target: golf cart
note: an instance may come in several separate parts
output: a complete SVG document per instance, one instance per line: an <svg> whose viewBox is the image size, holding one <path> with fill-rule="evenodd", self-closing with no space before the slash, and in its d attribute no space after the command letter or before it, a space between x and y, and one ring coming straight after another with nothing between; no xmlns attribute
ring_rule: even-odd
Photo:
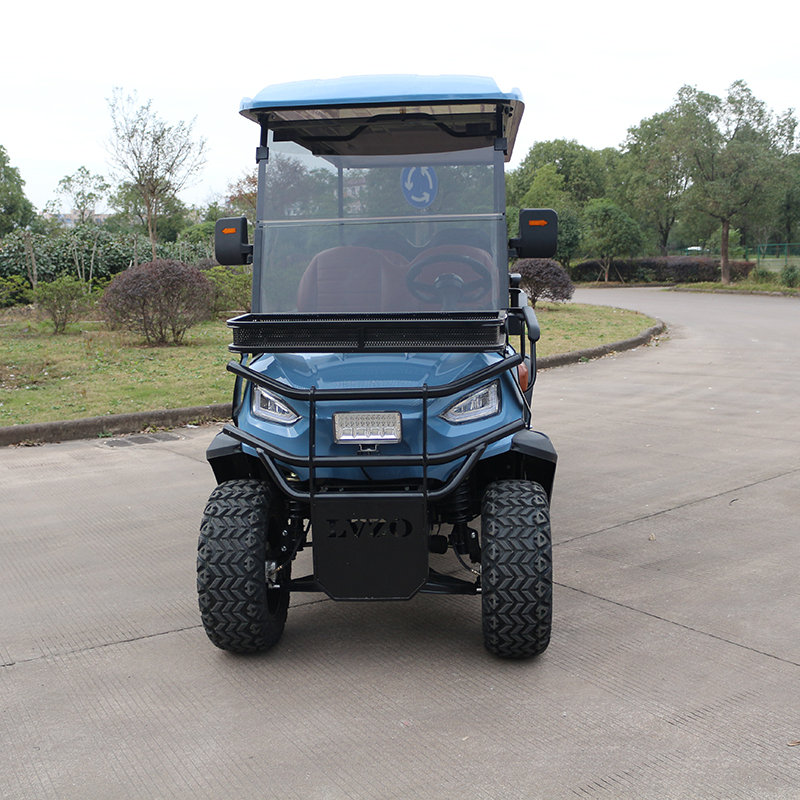
<svg viewBox="0 0 800 800"><path fill-rule="evenodd" d="M229 320L237 360L227 364L235 379L232 421L215 437L206 454L218 484L206 506L199 539L198 580L199 605L206 633L215 646L238 653L272 648L283 632L291 592L322 592L334 600L407 600L419 593L480 595L484 647L502 657L530 657L545 651L551 635L552 576L549 507L557 456L548 438L530 427L539 325L516 276L508 273L508 257L549 257L555 253L557 219L553 210L521 210L519 237L508 241L505 213L504 163L509 159L524 106L519 92L502 93L491 78L405 75L319 80L271 86L241 103L241 113L259 125L257 206L252 245L245 216L218 220L215 233L216 259L223 265L252 264L252 312ZM304 547L313 550L313 574L292 577L293 563Z"/></svg>

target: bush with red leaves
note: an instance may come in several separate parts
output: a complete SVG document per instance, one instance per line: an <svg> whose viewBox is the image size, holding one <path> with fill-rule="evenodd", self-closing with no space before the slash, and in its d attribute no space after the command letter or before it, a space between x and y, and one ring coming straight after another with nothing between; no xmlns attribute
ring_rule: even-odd
<svg viewBox="0 0 800 800"><path fill-rule="evenodd" d="M570 278L562 266L552 259L535 259L521 259L511 268L521 275L521 287L527 294L534 308L538 300L551 300L557 302L567 302L573 297L574 287Z"/></svg>
<svg viewBox="0 0 800 800"><path fill-rule="evenodd" d="M170 339L175 343L181 342L187 329L206 318L209 314L212 291L211 283L197 268L177 261L157 260L130 268L116 276L106 290L101 301L101 308L105 317L112 326L125 328L143 335L149 344L165 345Z"/></svg>

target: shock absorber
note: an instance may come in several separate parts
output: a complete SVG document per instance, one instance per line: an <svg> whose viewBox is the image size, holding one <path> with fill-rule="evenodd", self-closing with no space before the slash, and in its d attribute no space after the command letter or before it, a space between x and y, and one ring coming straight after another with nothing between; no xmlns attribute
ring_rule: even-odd
<svg viewBox="0 0 800 800"><path fill-rule="evenodd" d="M284 537L283 545L281 549L286 551L293 550L293 555L304 548L307 531L303 524L308 515L306 505L293 498L286 498L287 525Z"/></svg>
<svg viewBox="0 0 800 800"><path fill-rule="evenodd" d="M472 563L479 563L481 556L479 540L477 531L469 527L471 500L471 482L467 479L458 487L449 500L448 505L448 518L452 521L453 527L450 537L450 544L457 553L461 555L468 554Z"/></svg>

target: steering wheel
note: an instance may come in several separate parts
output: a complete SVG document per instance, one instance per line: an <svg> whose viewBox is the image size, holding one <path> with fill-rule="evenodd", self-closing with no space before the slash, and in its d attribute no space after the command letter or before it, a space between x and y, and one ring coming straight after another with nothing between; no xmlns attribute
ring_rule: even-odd
<svg viewBox="0 0 800 800"><path fill-rule="evenodd" d="M492 275L482 262L469 256L458 254L439 253L420 258L410 268L406 277L406 284L409 291L416 298L426 303L441 303L442 311L455 310L458 305L476 301L486 295L492 289ZM425 267L440 262L458 262L468 266L480 277L467 283L461 276L453 273L440 273L432 284L423 283L417 280Z"/></svg>

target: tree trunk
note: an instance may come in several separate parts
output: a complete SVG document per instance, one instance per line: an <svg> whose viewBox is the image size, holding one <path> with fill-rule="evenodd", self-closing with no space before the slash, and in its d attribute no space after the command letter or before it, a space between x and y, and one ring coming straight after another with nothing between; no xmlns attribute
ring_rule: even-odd
<svg viewBox="0 0 800 800"><path fill-rule="evenodd" d="M151 244L152 256L152 261L155 261L157 258L157 253L156 246L157 242L153 223L152 218L148 217L148 231Z"/></svg>
<svg viewBox="0 0 800 800"><path fill-rule="evenodd" d="M146 201L145 208L147 219L148 232L151 244L152 254L152 261L157 260L157 252L156 248L157 244L156 233L156 222L155 217L156 211L155 204L148 198Z"/></svg>
<svg viewBox="0 0 800 800"><path fill-rule="evenodd" d="M23 235L24 247L27 258L26 264L29 280L32 286L34 293L34 308L37 305L35 297L38 283L38 273L33 245L31 232L25 231Z"/></svg>
<svg viewBox="0 0 800 800"><path fill-rule="evenodd" d="M722 284L727 285L731 283L731 278L729 258L729 240L730 220L727 219L722 221L721 252L721 280Z"/></svg>

